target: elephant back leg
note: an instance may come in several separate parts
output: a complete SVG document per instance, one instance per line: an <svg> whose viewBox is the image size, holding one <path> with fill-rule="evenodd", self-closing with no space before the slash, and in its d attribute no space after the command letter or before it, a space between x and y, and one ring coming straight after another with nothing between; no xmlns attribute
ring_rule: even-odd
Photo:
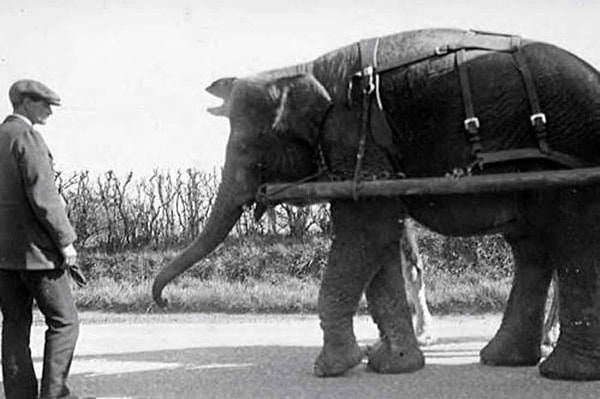
<svg viewBox="0 0 600 399"><path fill-rule="evenodd" d="M432 317L427 304L426 299L424 279L424 268L422 259L420 255L415 234L415 228L413 222L409 219L405 219L403 224L404 226L400 243L400 261L402 273L405 283L405 287L409 298L415 309L415 315L414 328L418 343L423 346L430 344L435 340L431 329Z"/></svg>
<svg viewBox="0 0 600 399"><path fill-rule="evenodd" d="M541 235L530 235L506 235L505 237L513 252L515 267L513 282L501 325L494 337L480 352L480 357L483 364L495 366L527 366L536 365L541 357L541 343L545 303L552 274L552 268L548 261L547 246Z"/></svg>
<svg viewBox="0 0 600 399"><path fill-rule="evenodd" d="M551 354L540 366L540 373L547 378L573 380L600 380L600 228L600 203L596 200L600 194L600 188L572 190L564 194L556 216L557 222L553 229L552 258L557 265L559 284L559 308L560 334L556 346Z"/></svg>

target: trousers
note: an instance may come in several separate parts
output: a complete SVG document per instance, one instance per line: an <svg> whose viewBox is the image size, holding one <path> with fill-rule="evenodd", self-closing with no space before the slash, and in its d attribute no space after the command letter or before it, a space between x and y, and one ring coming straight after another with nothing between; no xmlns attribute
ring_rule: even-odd
<svg viewBox="0 0 600 399"><path fill-rule="evenodd" d="M38 384L34 369L30 348L30 338L32 322L33 300L37 303L39 310L44 314L46 326L43 365L40 394L40 399L68 398L70 392L66 382L70 369L79 332L79 323L76 306L72 295L68 273L63 270L56 270L29 271L0 270L0 305L3 317L1 353L4 390L6 399L38 399Z"/></svg>

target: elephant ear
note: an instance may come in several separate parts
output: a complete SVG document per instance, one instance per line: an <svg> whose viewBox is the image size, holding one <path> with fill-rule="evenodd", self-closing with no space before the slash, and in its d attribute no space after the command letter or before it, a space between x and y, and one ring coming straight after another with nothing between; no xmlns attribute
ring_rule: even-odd
<svg viewBox="0 0 600 399"><path fill-rule="evenodd" d="M233 77L225 77L227 78L222 78L215 81L205 89L209 93L224 100L224 102L222 105L215 107L211 107L207 109L208 112L216 116L222 116L229 117L229 100L234 87L237 80L237 78Z"/></svg>
<svg viewBox="0 0 600 399"><path fill-rule="evenodd" d="M327 91L313 75L306 74L278 79L270 90L279 101L271 127L276 132L289 132L299 137L307 138L310 144L314 145L317 137L316 133L320 127L332 103L332 99Z"/></svg>

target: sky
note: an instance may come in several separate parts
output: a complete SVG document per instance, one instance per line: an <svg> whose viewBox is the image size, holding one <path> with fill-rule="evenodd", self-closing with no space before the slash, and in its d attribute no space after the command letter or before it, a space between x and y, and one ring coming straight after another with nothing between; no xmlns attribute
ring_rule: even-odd
<svg viewBox="0 0 600 399"><path fill-rule="evenodd" d="M150 174L154 169L167 170L193 168L211 170L222 166L228 134L228 121L205 112L207 107L218 105L220 101L203 90L215 80L227 76L242 76L311 60L328 51L366 38L414 29L439 27L483 30L514 34L559 45L600 68L600 0L370 0L364 1L340 0L3 0L0 12L0 116L12 113L7 93L11 84L18 79L31 78L43 82L59 94L64 105L56 107L46 126L38 126L52 150L58 169L67 172L86 170L99 174L112 169L118 173Z"/></svg>

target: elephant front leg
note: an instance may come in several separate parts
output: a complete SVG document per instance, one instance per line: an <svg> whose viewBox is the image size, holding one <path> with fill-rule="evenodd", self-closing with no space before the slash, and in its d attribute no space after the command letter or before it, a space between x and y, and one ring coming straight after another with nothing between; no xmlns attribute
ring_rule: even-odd
<svg viewBox="0 0 600 399"><path fill-rule="evenodd" d="M362 203L346 202L339 201L331 205L331 214L334 231L334 235L326 269L323 278L319 295L318 307L321 327L323 331L323 347L314 364L314 375L321 377L335 376L343 374L360 363L364 356L364 351L358 346L353 330L353 319L365 288L377 270L372 270L371 264L366 260L367 234L363 228L369 221L369 207Z"/></svg>
<svg viewBox="0 0 600 399"><path fill-rule="evenodd" d="M334 238L330 255L320 291L318 306L319 310L320 324L323 331L323 346L314 364L314 374L319 377L328 377L341 375L361 363L365 353L357 344L353 329L353 317L356 312L366 281L370 276L359 271L351 283L345 281L348 277L343 266L354 264L363 257L358 248L347 247Z"/></svg>
<svg viewBox="0 0 600 399"><path fill-rule="evenodd" d="M389 251L385 248L380 254L378 260L382 262L383 267L371 282L366 292L370 312L380 331L380 340L368 350L368 364L371 369L383 373L402 373L413 372L420 369L424 366L424 357L418 346L411 320L411 316L406 297L402 275L397 266L397 256L390 246Z"/></svg>
<svg viewBox="0 0 600 399"><path fill-rule="evenodd" d="M319 295L319 301L318 305L323 333L323 347L314 364L314 374L319 377L337 376L343 374L360 363L365 354L358 345L353 330L353 317L356 312L364 287L370 277L365 271L361 272L358 270L352 281L345 281L349 276L345 274L351 271L344 268L349 268L363 258L359 247L349 247L334 238L330 255Z"/></svg>
<svg viewBox="0 0 600 399"><path fill-rule="evenodd" d="M399 221L401 213L400 203L394 200L381 199L360 201L339 201L332 203L331 214L334 231L332 246L319 297L319 314L324 335L323 347L315 363L314 371L317 376L332 376L342 374L361 362L364 354L357 344L353 331L352 320L364 291L369 286L367 294L374 319L380 328L382 343L368 353L371 367L381 372L403 372L422 367L422 356L416 344L400 270L398 245L402 227Z"/></svg>
<svg viewBox="0 0 600 399"><path fill-rule="evenodd" d="M512 248L515 264L515 273L512 287L506 307L501 325L495 336L480 352L480 357L483 364L495 366L527 366L536 365L541 357L541 343L545 301L552 274L552 270L548 262L546 245L534 236L523 237L505 237Z"/></svg>

